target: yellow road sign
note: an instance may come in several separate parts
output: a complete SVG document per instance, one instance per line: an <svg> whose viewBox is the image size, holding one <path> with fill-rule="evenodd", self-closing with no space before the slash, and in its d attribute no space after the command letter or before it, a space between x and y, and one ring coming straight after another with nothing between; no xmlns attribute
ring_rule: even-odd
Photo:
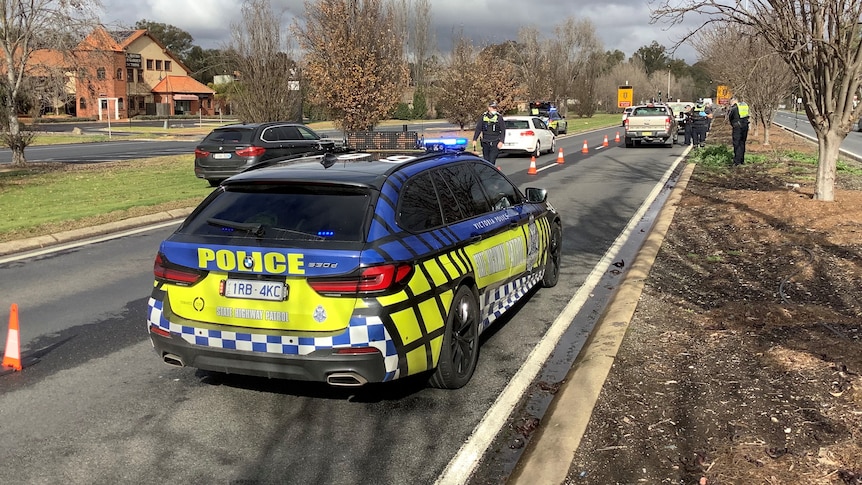
<svg viewBox="0 0 862 485"><path fill-rule="evenodd" d="M730 98L733 97L729 87L725 85L718 85L716 89L716 99L719 105L724 105L729 104Z"/></svg>
<svg viewBox="0 0 862 485"><path fill-rule="evenodd" d="M618 107L623 108L632 106L633 102L633 86L619 86L618 93Z"/></svg>

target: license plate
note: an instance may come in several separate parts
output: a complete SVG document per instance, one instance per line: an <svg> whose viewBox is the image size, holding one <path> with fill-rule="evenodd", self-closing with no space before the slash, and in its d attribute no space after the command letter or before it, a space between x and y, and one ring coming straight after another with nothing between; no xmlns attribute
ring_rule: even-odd
<svg viewBox="0 0 862 485"><path fill-rule="evenodd" d="M214 159L228 159L232 157L231 153L214 153L213 156Z"/></svg>
<svg viewBox="0 0 862 485"><path fill-rule="evenodd" d="M288 300L288 287L284 283L252 280L230 279L225 280L224 296L231 298L253 299L257 300L280 301Z"/></svg>
<svg viewBox="0 0 862 485"><path fill-rule="evenodd" d="M652 132L642 132L642 135L645 136L651 136L652 134Z"/></svg>

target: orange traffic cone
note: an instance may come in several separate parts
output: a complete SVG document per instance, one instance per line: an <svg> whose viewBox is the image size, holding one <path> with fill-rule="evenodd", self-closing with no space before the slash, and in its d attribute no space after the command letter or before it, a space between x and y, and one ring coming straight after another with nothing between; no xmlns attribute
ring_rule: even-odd
<svg viewBox="0 0 862 485"><path fill-rule="evenodd" d="M581 152L584 153L588 153L588 147L587 140L584 140L583 146Z"/></svg>
<svg viewBox="0 0 862 485"><path fill-rule="evenodd" d="M558 164L562 164L564 163L564 159L563 150L564 149L560 148L558 154L557 160L556 163Z"/></svg>
<svg viewBox="0 0 862 485"><path fill-rule="evenodd" d="M534 175L537 174L536 161L535 156L533 156L532 155L529 169L527 173L530 175Z"/></svg>
<svg viewBox="0 0 862 485"><path fill-rule="evenodd" d="M608 147L609 145L608 139L607 135L604 135L603 143L602 146L604 147Z"/></svg>
<svg viewBox="0 0 862 485"><path fill-rule="evenodd" d="M615 139L614 141L618 143L619 141L620 143L620 136L618 130L616 133Z"/></svg>
<svg viewBox="0 0 862 485"><path fill-rule="evenodd" d="M2 367L11 367L13 370L22 371L20 348L18 313L18 309L17 304L12 303L10 311L9 327L4 356L2 362Z"/></svg>

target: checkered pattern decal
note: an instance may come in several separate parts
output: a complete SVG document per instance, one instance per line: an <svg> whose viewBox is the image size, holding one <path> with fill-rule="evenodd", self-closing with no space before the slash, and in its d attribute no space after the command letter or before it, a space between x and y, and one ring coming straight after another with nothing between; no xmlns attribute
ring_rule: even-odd
<svg viewBox="0 0 862 485"><path fill-rule="evenodd" d="M386 373L384 382L398 378L398 356L391 337L379 317L352 317L344 334L322 338L269 335L261 333L242 332L211 330L176 324L165 318L163 314L163 301L150 297L148 305L148 324L163 329L193 345L215 348L298 356L307 355L317 350L324 349L374 346L383 354Z"/></svg>
<svg viewBox="0 0 862 485"><path fill-rule="evenodd" d="M535 273L526 275L502 286L493 291L488 291L483 294L481 305L481 312L482 322L480 326L480 332L486 329L507 310L513 306L531 289L541 280L544 274L544 269Z"/></svg>

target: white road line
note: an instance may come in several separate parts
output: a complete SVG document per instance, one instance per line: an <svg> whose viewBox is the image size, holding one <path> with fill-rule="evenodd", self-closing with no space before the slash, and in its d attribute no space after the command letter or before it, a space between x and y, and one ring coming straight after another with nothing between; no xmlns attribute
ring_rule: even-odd
<svg viewBox="0 0 862 485"><path fill-rule="evenodd" d="M114 239L121 237L132 235L166 227L173 225L177 225L183 221L180 219L145 226L124 231L68 243L49 246L43 249L28 252L3 258L0 258L0 264L26 259L32 258L56 252Z"/></svg>
<svg viewBox="0 0 862 485"><path fill-rule="evenodd" d="M464 485L472 475L479 461L507 420L510 415L557 345L560 339L572 322L622 247L662 189L684 156L680 156L665 173L619 235L551 326L541 341L532 351L522 366L508 384L452 460L435 483L439 485Z"/></svg>

